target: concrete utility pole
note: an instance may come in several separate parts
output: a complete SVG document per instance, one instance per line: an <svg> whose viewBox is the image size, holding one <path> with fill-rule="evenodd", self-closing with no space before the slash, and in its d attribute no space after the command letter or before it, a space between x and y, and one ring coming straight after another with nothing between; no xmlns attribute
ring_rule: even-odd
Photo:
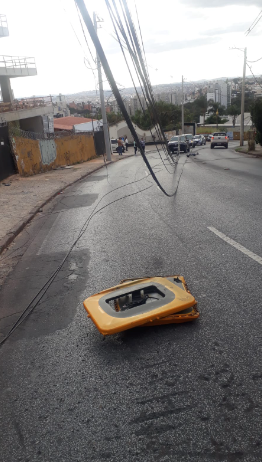
<svg viewBox="0 0 262 462"><path fill-rule="evenodd" d="M182 122L181 124L182 134L184 134L184 80L182 75L182 109L181 107L182 111L181 110L182 114Z"/></svg>
<svg viewBox="0 0 262 462"><path fill-rule="evenodd" d="M245 85L246 67L247 48L245 48L244 51L244 57L243 76L242 84L241 103L241 117L240 136L240 146L243 146L244 144L244 113L245 95Z"/></svg>
<svg viewBox="0 0 262 462"><path fill-rule="evenodd" d="M111 162L111 142L110 144L108 125L106 113L104 95L102 77L101 67L101 63L97 52L97 64L98 74L99 90L100 94L101 110L103 121L103 127L105 143L107 160ZM97 17L95 11L93 14L93 18L94 26L96 34L97 34Z"/></svg>

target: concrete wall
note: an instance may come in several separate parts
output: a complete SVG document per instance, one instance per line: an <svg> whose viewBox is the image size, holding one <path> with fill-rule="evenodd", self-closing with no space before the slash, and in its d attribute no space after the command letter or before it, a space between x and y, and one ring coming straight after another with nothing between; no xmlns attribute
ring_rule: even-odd
<svg viewBox="0 0 262 462"><path fill-rule="evenodd" d="M28 117L30 118L20 120L20 128L23 130L38 133L42 133L43 131L43 121L42 116L38 116L36 117Z"/></svg>
<svg viewBox="0 0 262 462"><path fill-rule="evenodd" d="M117 124L113 125L109 127L110 138L118 138L126 135L128 139L128 140L131 144L133 140L130 130L129 130L125 121L122 121ZM139 138L143 137L147 142L151 142L153 141L151 133L149 130L143 130L139 128L135 123L134 125L135 129ZM154 135L156 140L159 138L155 128L152 129L152 134Z"/></svg>
<svg viewBox="0 0 262 462"><path fill-rule="evenodd" d="M68 165L72 165L77 163L81 163L96 157L94 142L93 137L88 135L72 135L52 140L34 140L16 136L11 137L11 141L17 164L18 170L21 176L28 176L48 171L60 166Z"/></svg>
<svg viewBox="0 0 262 462"><path fill-rule="evenodd" d="M32 108L18 110L6 112L1 113L1 118L7 122L10 122L20 120L20 121L26 119L30 118L34 118L38 116L42 116L47 115L52 116L53 114L53 108L51 105L47 105L49 106L45 106Z"/></svg>

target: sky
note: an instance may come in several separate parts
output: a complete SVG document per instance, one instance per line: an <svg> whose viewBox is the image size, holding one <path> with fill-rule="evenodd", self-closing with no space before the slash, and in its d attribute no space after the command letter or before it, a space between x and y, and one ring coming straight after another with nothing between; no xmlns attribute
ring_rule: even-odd
<svg viewBox="0 0 262 462"><path fill-rule="evenodd" d="M254 61L262 57L261 41L262 35L262 19L247 37L245 33L262 9L262 0L163 0L156 2L149 0L137 0L137 10L144 43L149 72L152 85L180 82L183 74L186 82L224 77L232 77L241 76L243 71L243 51L231 49L247 47L248 60ZM87 90L97 90L97 78L96 65L94 61L95 52L88 30L84 29L92 57L86 44L75 5L74 0L1 0L1 14L6 14L9 28L9 37L1 38L1 55L35 57L38 76L12 79L12 87L16 98L36 95L63 94L75 93ZM93 8L100 19L98 34L114 76L120 88L131 87L132 83L119 45L113 36L113 26L104 0L84 0L89 13L93 17ZM134 0L128 0L135 26L138 30L139 25L136 13ZM254 75L262 75L262 60L251 64ZM104 88L108 90L109 86L104 76ZM247 67L247 75L251 74Z"/></svg>

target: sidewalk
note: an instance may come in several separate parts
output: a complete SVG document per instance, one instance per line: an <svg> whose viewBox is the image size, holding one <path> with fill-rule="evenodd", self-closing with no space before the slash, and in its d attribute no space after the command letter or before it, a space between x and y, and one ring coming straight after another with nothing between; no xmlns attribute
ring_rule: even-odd
<svg viewBox="0 0 262 462"><path fill-rule="evenodd" d="M54 170L44 173L28 177L22 177L19 175L14 175L0 182L0 213L1 217L0 224L0 254L14 239L32 219L41 208L55 196L69 186L99 169L105 166L104 159L101 155L99 158L82 163ZM124 154L120 156L113 153L111 162L107 162L107 165L124 159L134 155L133 154Z"/></svg>
<svg viewBox="0 0 262 462"><path fill-rule="evenodd" d="M237 152L239 152L254 156L261 157L262 157L262 146L256 144L255 151L248 151L248 146L247 144L243 144L245 145L241 147L241 146L236 147L235 150Z"/></svg>

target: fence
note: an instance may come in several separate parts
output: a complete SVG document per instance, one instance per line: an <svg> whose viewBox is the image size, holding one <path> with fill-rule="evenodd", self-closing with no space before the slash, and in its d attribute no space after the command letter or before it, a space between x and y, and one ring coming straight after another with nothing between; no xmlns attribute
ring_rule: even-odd
<svg viewBox="0 0 262 462"><path fill-rule="evenodd" d="M50 133L46 133L42 132L41 133L28 131L18 128L14 127L10 127L9 132L10 130L10 135L13 136L20 137L26 139L38 140L47 139L56 139L73 136L76 134L71 130L59 131ZM84 134L87 136L92 136L92 133L86 132L80 132L77 134Z"/></svg>

